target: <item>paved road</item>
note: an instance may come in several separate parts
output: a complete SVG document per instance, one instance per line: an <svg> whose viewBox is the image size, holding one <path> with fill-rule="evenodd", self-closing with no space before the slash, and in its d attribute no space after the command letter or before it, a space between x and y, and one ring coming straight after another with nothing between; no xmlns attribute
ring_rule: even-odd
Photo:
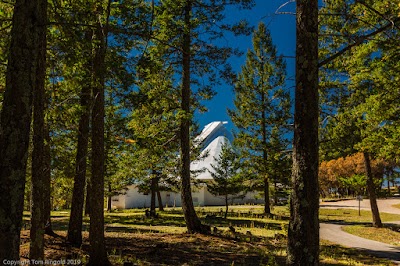
<svg viewBox="0 0 400 266"><path fill-rule="evenodd" d="M365 239L342 231L340 224L336 224L320 223L320 238L340 245L358 249L363 250L375 256L385 258L392 260L400 265L400 246L394 246L379 242Z"/></svg>
<svg viewBox="0 0 400 266"><path fill-rule="evenodd" d="M394 246L379 242L365 239L345 232L341 229L342 225L331 223L320 223L320 236L321 238L340 245L363 250L378 257L388 258L389 259L400 265L400 246ZM400 209L392 207L392 205L400 203L400 199L385 199L381 200L378 200L378 207L381 212L400 214ZM358 201L354 200L350 200L348 201L333 202L325 203L321 203L321 208L337 208L358 209ZM370 210L369 200L364 200L360 203L362 209Z"/></svg>
<svg viewBox="0 0 400 266"><path fill-rule="evenodd" d="M378 204L378 208L380 212L384 212L388 213L399 214L400 216L400 208L391 207L396 204L400 204L400 198L391 198L389 199L379 199L377 200ZM358 209L358 204L359 202L356 200L344 200L346 201L330 202L321 202L320 205L321 208L331 208L338 209L336 208L354 209ZM361 203L360 206L362 210L371 210L370 205L369 199L365 199L360 202Z"/></svg>

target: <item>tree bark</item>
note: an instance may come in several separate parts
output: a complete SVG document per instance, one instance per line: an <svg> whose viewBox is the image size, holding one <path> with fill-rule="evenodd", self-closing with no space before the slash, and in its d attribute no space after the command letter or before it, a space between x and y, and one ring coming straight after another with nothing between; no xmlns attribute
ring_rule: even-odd
<svg viewBox="0 0 400 266"><path fill-rule="evenodd" d="M267 142L266 121L266 116L264 108L265 108L265 94L262 87L263 85L263 76L261 76L261 82L262 82L260 90L261 95L262 109L261 128L262 126L262 136L263 156L263 160L264 164L266 163L268 158L266 157L268 156L267 151ZM264 213L268 215L272 214L271 213L269 197L269 182L268 177L266 171L266 165L264 165L263 168L263 173L264 177L263 181L264 185ZM262 64L263 66L263 61Z"/></svg>
<svg viewBox="0 0 400 266"><path fill-rule="evenodd" d="M90 206L91 199L90 201L91 195L91 176L90 179L87 175L86 180L86 191L85 208L85 214L86 216L90 216L91 204Z"/></svg>
<svg viewBox="0 0 400 266"><path fill-rule="evenodd" d="M374 177L372 173L371 167L370 156L368 152L363 153L364 157L364 161L365 169L367 177L367 188L370 200L370 204L372 213L373 221L373 226L379 228L383 227L382 221L381 220L379 211L377 203L376 193L375 192Z"/></svg>
<svg viewBox="0 0 400 266"><path fill-rule="evenodd" d="M51 140L50 136L49 121L45 122L45 141L44 154L45 166L43 179L44 185L44 212L45 230L45 234L50 235L55 235L55 234L52 229L51 216L51 148L50 144Z"/></svg>
<svg viewBox="0 0 400 266"><path fill-rule="evenodd" d="M104 228L104 181L105 159L104 134L105 100L104 101L105 81L105 57L107 46L107 36L108 20L110 12L111 0L109 0L107 11L107 19L104 27L100 20L100 16L97 25L95 36L96 43L93 70L94 81L93 92L92 131L92 174L91 178L90 217L89 242L90 242L89 260L88 265L110 265L107 255L105 243ZM99 4L96 9L99 14L101 14L101 5Z"/></svg>
<svg viewBox="0 0 400 266"><path fill-rule="evenodd" d="M44 212L46 187L45 180L46 165L45 154L45 106L46 98L45 89L46 67L46 46L47 42L46 38L47 12L47 2L45 1L41 4L44 11L44 19L39 27L43 28L38 35L39 40L39 45L37 59L35 88L33 95L33 140L32 163L32 172L31 185L32 197L31 218L30 241L30 247L29 256L31 260L44 260L44 246L45 216Z"/></svg>
<svg viewBox="0 0 400 266"><path fill-rule="evenodd" d="M297 32L296 41L296 80L295 103L294 139L293 150L292 189L290 205L291 214L288 233L287 265L319 265L319 227L318 214L319 204L318 181L318 119L319 115L318 94L318 0L296 0L297 9L296 12L297 23L296 28Z"/></svg>
<svg viewBox="0 0 400 266"><path fill-rule="evenodd" d="M92 71L92 58L87 59L86 69L87 83L82 86L80 97L80 104L82 111L79 122L78 138L76 159L75 164L75 171L73 192L72 199L70 219L69 222L67 240L73 246L80 247L82 243L82 229L83 217L84 195L86 177L87 163L89 136L90 112L90 102L92 86L91 76L90 72ZM93 33L86 32L85 37L86 41L91 41ZM88 57L92 57L91 52L88 53Z"/></svg>
<svg viewBox="0 0 400 266"><path fill-rule="evenodd" d="M155 217L156 215L156 187L157 179L155 171L153 171L153 174L151 180L150 193L151 191L151 198L150 211L150 215L151 217Z"/></svg>
<svg viewBox="0 0 400 266"><path fill-rule="evenodd" d="M112 210L112 191L111 182L108 182L108 189L107 204L107 212L111 212Z"/></svg>
<svg viewBox="0 0 400 266"><path fill-rule="evenodd" d="M274 182L274 204L276 205L278 204L278 200L277 187L277 180L275 177Z"/></svg>
<svg viewBox="0 0 400 266"><path fill-rule="evenodd" d="M158 205L159 211L164 211L162 200L160 191L158 181L157 179L157 191Z"/></svg>
<svg viewBox="0 0 400 266"><path fill-rule="evenodd" d="M6 86L3 101L0 124L0 247L0 262L5 259L19 261L20 232L22 221L26 169L28 152L32 107L32 95L36 85L37 61L41 37L45 32L45 28L47 16L46 9L46 1L42 0L16 0L12 22L11 37L6 76Z"/></svg>
<svg viewBox="0 0 400 266"><path fill-rule="evenodd" d="M225 207L225 213L224 218L226 219L227 218L228 210L229 203L228 200L228 195L225 195L225 205L226 209Z"/></svg>
<svg viewBox="0 0 400 266"><path fill-rule="evenodd" d="M264 207L264 213L268 215L272 214L271 213L271 211L269 199L269 181L267 177L263 179L264 185L264 198L265 202Z"/></svg>
<svg viewBox="0 0 400 266"><path fill-rule="evenodd" d="M183 67L182 75L181 108L185 114L183 118L181 118L180 132L181 152L181 180L182 184L181 189L181 195L182 207L187 228L189 233L207 233L205 228L201 223L200 219L198 218L194 208L191 190L190 163L190 123L191 119L190 106L191 91L190 84L190 75L191 53L190 49L191 43L190 29L191 27L190 18L191 20L192 0L187 0L184 9L184 24L185 26L183 35L182 50L182 69Z"/></svg>

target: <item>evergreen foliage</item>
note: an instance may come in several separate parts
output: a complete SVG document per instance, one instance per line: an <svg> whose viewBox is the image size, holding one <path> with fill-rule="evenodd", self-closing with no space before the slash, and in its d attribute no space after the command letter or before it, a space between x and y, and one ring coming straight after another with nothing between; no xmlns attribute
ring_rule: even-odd
<svg viewBox="0 0 400 266"><path fill-rule="evenodd" d="M245 189L243 182L243 177L239 174L240 168L240 164L239 157L237 153L231 145L230 145L226 139L221 148L221 152L217 158L213 157L216 161L216 165L211 164L212 170L208 170L213 179L210 183L207 183L207 188L210 193L216 196L221 196L224 198L226 207L225 214L225 220L228 212L229 200L236 198L240 198L241 194Z"/></svg>
<svg viewBox="0 0 400 266"><path fill-rule="evenodd" d="M234 89L235 95L235 110L229 110L229 114L239 131L235 138L235 142L241 149L242 157L246 159L244 166L248 168L245 172L252 172L256 179L252 180L254 188L260 188L264 189L265 213L270 214L269 184L271 180L276 180L283 172L287 172L287 165L282 165L278 168L276 162L288 160L286 153L289 143L288 133L291 115L290 110L290 95L284 87L285 83L285 63L282 56L278 55L269 32L264 24L260 23L253 35L253 49L247 52L246 62L237 78Z"/></svg>
<svg viewBox="0 0 400 266"><path fill-rule="evenodd" d="M104 235L104 198L108 197L108 211L112 208L111 197L125 192L126 187L134 183L143 191L152 190L152 210L155 209L155 191L181 189L183 208L189 233L209 233L209 228L201 223L196 214L191 197L191 189L196 173L190 170L190 162L198 157L200 146L194 139L196 132L195 114L207 111L203 101L214 97L216 87L234 78L235 109L228 111L238 129L235 140L239 150L224 145L211 174L214 179L208 186L213 194L225 197L227 213L230 199L241 196L244 186L250 183L249 190L264 190L265 212L270 213L270 183L275 182L275 203L279 184L287 185L291 161L288 154L291 125L290 96L285 87L285 61L277 52L267 27L261 22L253 35L253 48L247 52L246 62L238 76L233 75L229 57L243 53L221 40L252 32L246 21L232 21L227 15L231 8L252 8L254 0L176 0L148 1L76 0L72 1L10 0L0 2L0 259L19 260L23 199L32 205L30 259L43 259L43 233L50 221L50 200L52 209L71 209L68 240L71 245L81 246L84 196L86 188L86 203L91 203L90 248L90 265L108 264ZM317 21L317 1L297 0L296 105L294 127L291 215L288 237L288 265L318 265L318 161L317 118L320 113L320 192L327 194L328 187L369 192L375 227L381 225L375 198L379 179L386 173L388 182L392 182L399 164L400 126L400 56L398 47L400 11L399 0L364 1L325 0ZM319 57L317 52L317 24L319 24ZM321 100L318 110L318 84ZM30 139L33 144L29 152ZM52 186L49 194L50 177Z"/></svg>
<svg viewBox="0 0 400 266"><path fill-rule="evenodd" d="M321 153L324 159L333 159L357 152L363 152L365 160L365 172L367 176L367 187L370 195L374 221L374 226L382 226L375 197L375 188L372 175L370 161L377 157L390 160L396 157L395 152L387 152L387 147L398 142L391 137L397 135L398 125L398 108L394 107L399 104L396 100L389 95L398 94L398 89L390 80L397 80L398 73L392 72L392 68L396 69L397 61L393 61L388 56L393 55L392 39L398 37L398 29L394 27L385 27L389 22L394 23L398 20L398 12L399 6L391 2L385 1L377 3L373 2L366 2L354 3L347 1L327 2L322 12L339 14L328 18L323 18L321 25L322 36L320 54L322 58L328 52L332 53L341 47L344 47L354 41L358 44L340 55L340 61L333 61L324 67L323 73L328 73L321 85L326 98L325 109L332 112L325 118L326 122L322 131ZM375 34L375 39L363 38L369 34L377 32L377 29L384 29ZM392 6L391 11L386 8ZM344 26L339 28L339 24Z"/></svg>
<svg viewBox="0 0 400 266"><path fill-rule="evenodd" d="M253 5L253 0L226 1L222 4L216 1L168 0L160 2L157 6L154 25L157 30L152 40L166 45L168 60L174 68L175 73L180 73L180 109L177 117L180 121L180 130L179 134L180 144L180 158L181 164L180 169L182 204L189 233L200 232L207 233L209 229L202 225L195 212L191 195L190 162L191 158L190 151L191 147L190 130L194 109L204 110L199 103L201 99L209 99L214 93L212 88L220 82L218 74L224 77L230 74L230 67L227 63L227 59L237 51L229 47L215 45L215 40L220 39L225 31L230 31L236 34L245 33L249 30L246 23L242 22L232 25L224 24L225 8L230 5L248 8Z"/></svg>

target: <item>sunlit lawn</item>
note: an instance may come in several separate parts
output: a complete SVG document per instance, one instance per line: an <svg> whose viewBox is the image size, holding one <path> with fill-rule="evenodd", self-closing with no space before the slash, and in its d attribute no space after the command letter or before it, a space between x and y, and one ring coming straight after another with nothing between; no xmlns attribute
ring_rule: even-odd
<svg viewBox="0 0 400 266"><path fill-rule="evenodd" d="M319 213L321 222L325 222L330 221L348 223L372 223L372 216L371 211L361 210L359 217L358 210L348 209L336 209L320 208ZM400 215L394 214L384 213L380 213L380 216L383 222L400 221Z"/></svg>
<svg viewBox="0 0 400 266"><path fill-rule="evenodd" d="M263 211L263 206L257 205L248 206L230 206L228 219L223 218L224 207L196 207L196 211L203 223L210 225L214 232L212 236L190 235L185 234L186 228L181 208L166 208L164 212L159 212L159 218L146 218L144 209L120 210L105 214L105 225L110 257L115 265L120 265L125 261L133 261L138 265L158 265L156 262L163 262L159 265L173 265L182 257L182 262L189 260L189 252L194 256L192 265L207 265L207 255L211 257L216 265L230 265L234 260L236 265L285 265L287 228L289 213L287 206L273 207L274 216L270 218L260 216ZM321 241L321 265L394 265L387 260L375 258L360 251L342 247L325 241ZM370 211L362 211L360 217L357 210L329 209L320 208L320 221L333 221L356 225L353 230L362 234L372 219ZM52 215L53 228L61 235L65 236L68 225L69 211L54 211ZM164 256L161 250L158 258L150 255L153 246L163 246L163 242L173 243L177 246L168 244ZM400 220L400 216L381 213L382 221L388 221ZM87 238L89 218L84 216L84 234ZM78 256L86 259L88 254L83 251L77 251ZM28 224L29 213L24 213L25 224ZM180 254L174 259L169 257L170 253ZM228 229L231 225L236 229L234 234ZM64 256L55 252L52 256ZM141 255L131 255L139 252ZM384 235L382 230L379 234ZM204 254L206 258L202 258Z"/></svg>
<svg viewBox="0 0 400 266"><path fill-rule="evenodd" d="M385 265L389 266L395 266L396 264L388 260L374 257L361 251L357 249L347 248L340 246L325 240L321 240L320 265L332 266L349 265L359 266L368 265L372 265L381 266Z"/></svg>
<svg viewBox="0 0 400 266"><path fill-rule="evenodd" d="M343 230L351 234L359 236L365 238L385 243L392 245L400 246L400 225L385 225L384 228L375 228L368 225L350 225L345 227L344 225Z"/></svg>

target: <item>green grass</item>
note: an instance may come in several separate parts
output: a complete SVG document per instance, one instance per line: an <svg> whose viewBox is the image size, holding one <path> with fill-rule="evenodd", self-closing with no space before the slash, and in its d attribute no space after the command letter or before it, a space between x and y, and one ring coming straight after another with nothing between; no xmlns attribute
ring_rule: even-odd
<svg viewBox="0 0 400 266"><path fill-rule="evenodd" d="M387 225L383 228L375 228L370 226L362 225L350 225L348 226L344 226L343 229L345 232L368 239L378 241L383 243L387 243L387 244L400 246L400 225L393 225L389 226Z"/></svg>
<svg viewBox="0 0 400 266"><path fill-rule="evenodd" d="M132 260L132 256L128 257L119 253L128 252L143 255L134 257L134 261L139 265L152 265L154 258L146 254L151 251L140 251L144 248L150 248L161 238L171 238L167 241L175 241L182 244L169 245L167 249L176 249L167 252L177 252L183 256L188 252L197 254L200 261L204 245L209 249L207 255L213 256L216 260L233 256L232 249L237 249L236 253L243 260L257 257L262 265L283 265L286 254L287 229L289 212L287 206L273 208L273 218L254 216L263 212L263 206L257 205L247 205L245 206L230 206L229 210L234 214L226 219L222 218L224 207L196 207L196 211L203 223L216 227L218 232L217 236L204 237L200 236L189 237L185 234L186 228L181 208L167 208L164 212L159 212L159 218L146 218L144 209L121 210L105 213L106 233L107 238L115 238L116 245L110 246L111 258L116 264L128 260ZM325 241L321 241L321 265L394 265L387 260L375 258L360 251L342 247ZM320 221L332 221L356 225L347 227L349 230L358 231L362 237L366 237L365 226L371 223L372 217L370 211L362 211L360 217L357 210L329 209L320 208ZM52 215L53 228L66 233L70 211L54 211ZM381 213L381 217L384 222L400 220L400 215ZM85 216L84 221L84 230L86 230L89 220ZM28 223L29 213L24 211L24 220ZM229 230L229 226L233 226L236 230L236 234L232 234ZM247 238L249 230L254 238ZM140 247L133 246L141 242ZM196 241L203 243L200 247ZM376 235L383 234L376 231ZM243 265L237 261L236 265ZM208 214L217 214L212 217ZM143 245L147 240L149 244ZM183 248L183 243L188 244ZM124 247L121 252L119 247Z"/></svg>
<svg viewBox="0 0 400 266"><path fill-rule="evenodd" d="M395 204L397 205L392 205L393 207L398 208L400 209L400 204Z"/></svg>
<svg viewBox="0 0 400 266"><path fill-rule="evenodd" d="M169 233L182 233L186 231L186 227L182 212L180 208L172 208L162 212L158 212L159 216L158 218L145 218L144 211L140 212L127 210L121 211L117 211L105 214L105 221L107 225L107 230L122 230L125 228L130 231L142 231L151 230L152 232ZM213 227L217 227L221 231L227 231L229 226L233 226L237 228L237 232L244 233L250 231L253 235L261 237L272 237L279 232L286 230L285 228L288 222L287 220L279 220L268 218L237 217L235 216L224 219L220 216L213 216L212 218L208 218L206 214L214 212L219 213L220 207L209 207L205 208L197 209L199 216L203 223L207 224ZM240 212L248 214L248 209L237 207L231 209L237 213ZM251 208L250 213L262 213L263 207L259 206L256 208ZM283 210L279 214L284 215Z"/></svg>
<svg viewBox="0 0 400 266"><path fill-rule="evenodd" d="M357 249L347 248L337 245L328 241L323 240L321 241L320 260L320 265L331 266L340 266L345 265L360 266L366 265L385 266L394 266L397 265L387 259L377 258L372 256L368 254Z"/></svg>
<svg viewBox="0 0 400 266"><path fill-rule="evenodd" d="M358 215L358 210L346 209L333 209L321 208L319 216L321 222L327 222L331 221L347 223L372 223L372 215L370 211L361 210L361 216ZM394 214L384 213L380 213L380 218L381 216L382 221L386 222L395 221L400 221L400 215Z"/></svg>

